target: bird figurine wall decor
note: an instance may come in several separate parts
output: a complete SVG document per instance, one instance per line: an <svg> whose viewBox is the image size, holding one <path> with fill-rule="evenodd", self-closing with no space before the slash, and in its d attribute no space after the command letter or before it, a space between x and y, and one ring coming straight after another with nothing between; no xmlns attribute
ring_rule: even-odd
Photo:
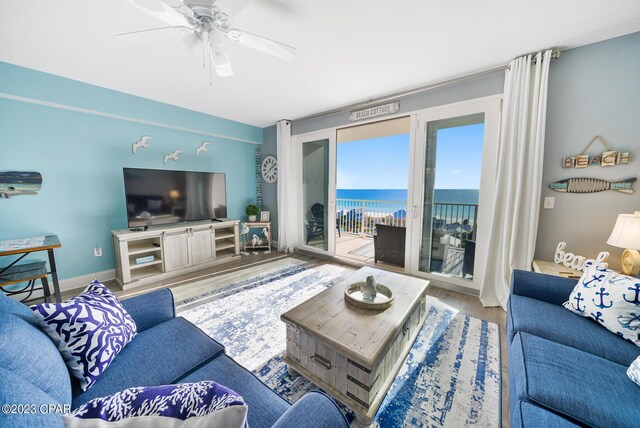
<svg viewBox="0 0 640 428"><path fill-rule="evenodd" d="M164 156L164 158L163 163L166 164L170 159L176 161L178 160L179 156L179 155L183 153L183 151L178 150L174 150L173 152Z"/></svg>
<svg viewBox="0 0 640 428"><path fill-rule="evenodd" d="M202 153L207 151L208 149L208 145L212 143L205 141L200 145L200 146L196 148L196 156L199 157Z"/></svg>
<svg viewBox="0 0 640 428"><path fill-rule="evenodd" d="M136 142L132 145L132 151L134 155L137 153L138 149L142 148L146 148L145 149L149 147L149 145L148 141L152 139L152 137L150 136L145 136L147 135L143 136Z"/></svg>

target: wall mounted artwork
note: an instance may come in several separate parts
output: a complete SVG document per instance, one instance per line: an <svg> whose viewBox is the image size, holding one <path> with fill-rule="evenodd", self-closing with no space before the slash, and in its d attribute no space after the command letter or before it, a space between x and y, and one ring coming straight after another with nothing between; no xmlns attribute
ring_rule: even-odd
<svg viewBox="0 0 640 428"><path fill-rule="evenodd" d="M132 145L132 151L134 155L137 153L138 149L142 148L146 148L145 149L149 147L149 145L148 141L152 139L152 137L150 136L142 136L139 140Z"/></svg>
<svg viewBox="0 0 640 428"><path fill-rule="evenodd" d="M7 199L13 196L22 195L36 195L41 188L42 182L42 177L39 172L29 171L0 171L0 198Z"/></svg>
<svg viewBox="0 0 640 428"><path fill-rule="evenodd" d="M170 160L178 161L179 157L179 155L183 153L183 151L178 150L174 150L174 151L164 156L163 163L165 164Z"/></svg>
<svg viewBox="0 0 640 428"><path fill-rule="evenodd" d="M200 155L208 150L208 147L206 147L212 143L205 141L200 145L200 146L196 148L196 156L199 157Z"/></svg>
<svg viewBox="0 0 640 428"><path fill-rule="evenodd" d="M562 168L585 168L593 165L605 167L625 164L629 164L632 160L632 156L630 152L619 152L611 149L604 139L600 135L596 135L587 145L580 154L563 158L562 163ZM587 155L586 152L595 141L599 141L606 149L606 151L595 155Z"/></svg>
<svg viewBox="0 0 640 428"><path fill-rule="evenodd" d="M595 193L609 190L613 190L624 193L630 194L634 193L632 185L637 179L636 177L632 177L616 182L611 182L594 178L572 178L559 181L550 184L549 188L558 192L571 193Z"/></svg>

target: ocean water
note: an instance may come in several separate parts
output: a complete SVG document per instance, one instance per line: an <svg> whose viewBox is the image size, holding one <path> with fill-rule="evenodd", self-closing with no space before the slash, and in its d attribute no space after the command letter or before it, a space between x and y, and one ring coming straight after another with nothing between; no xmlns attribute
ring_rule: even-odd
<svg viewBox="0 0 640 428"><path fill-rule="evenodd" d="M407 199L407 189L337 189L337 199L373 200L396 201L406 203ZM479 189L435 189L434 194L434 203L449 203L472 204L478 204L479 194Z"/></svg>

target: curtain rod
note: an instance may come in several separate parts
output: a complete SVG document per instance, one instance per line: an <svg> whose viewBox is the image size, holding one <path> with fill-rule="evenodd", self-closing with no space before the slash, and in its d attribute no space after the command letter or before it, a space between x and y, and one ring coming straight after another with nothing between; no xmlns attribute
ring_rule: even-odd
<svg viewBox="0 0 640 428"><path fill-rule="evenodd" d="M370 98L369 100L336 108L331 110L302 117L291 120L291 122L297 122L325 116L353 109L367 107L371 105L404 97L466 81L481 77L505 70L510 68L510 64L507 64L495 67L437 82L426 85L413 89L404 91L390 95L377 98ZM551 56L552 59L558 59L560 55L561 51L554 51ZM535 63L537 62L535 58L531 61Z"/></svg>

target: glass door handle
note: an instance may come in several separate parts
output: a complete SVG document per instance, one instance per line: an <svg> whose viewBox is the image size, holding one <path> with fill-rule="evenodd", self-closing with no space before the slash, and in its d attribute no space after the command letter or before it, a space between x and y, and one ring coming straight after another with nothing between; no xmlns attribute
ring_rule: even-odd
<svg viewBox="0 0 640 428"><path fill-rule="evenodd" d="M419 207L417 205L413 205L413 219L418 219L419 217Z"/></svg>

